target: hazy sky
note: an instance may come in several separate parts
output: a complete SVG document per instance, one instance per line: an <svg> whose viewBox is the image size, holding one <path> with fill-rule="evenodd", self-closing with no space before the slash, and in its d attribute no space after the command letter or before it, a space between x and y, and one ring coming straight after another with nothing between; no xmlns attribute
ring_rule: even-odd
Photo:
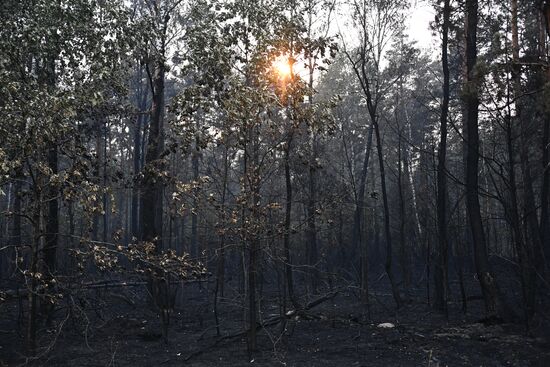
<svg viewBox="0 0 550 367"><path fill-rule="evenodd" d="M425 0L408 0L411 6L409 13L403 20L407 27L407 32L410 39L416 41L419 48L425 50L431 47L433 51L429 54L435 54L439 40L433 36L430 27L430 22L434 21L435 13L431 1ZM343 43L349 47L353 47L357 41L357 36L352 29L349 18L351 11L343 5L338 16L336 16L331 26L335 34L339 34Z"/></svg>
<svg viewBox="0 0 550 367"><path fill-rule="evenodd" d="M409 19L408 20L409 37L412 39L417 41L420 48L426 48L432 45L436 41L432 35L431 31L429 28L429 23L434 20L435 13L433 7L424 1L413 1L413 10Z"/></svg>

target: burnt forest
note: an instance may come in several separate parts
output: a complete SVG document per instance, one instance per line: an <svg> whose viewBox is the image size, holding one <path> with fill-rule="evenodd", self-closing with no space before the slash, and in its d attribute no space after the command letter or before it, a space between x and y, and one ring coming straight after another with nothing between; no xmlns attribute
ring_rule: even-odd
<svg viewBox="0 0 550 367"><path fill-rule="evenodd" d="M550 367L550 0L0 0L0 367L161 367L192 366L371 367L413 366Z"/></svg>

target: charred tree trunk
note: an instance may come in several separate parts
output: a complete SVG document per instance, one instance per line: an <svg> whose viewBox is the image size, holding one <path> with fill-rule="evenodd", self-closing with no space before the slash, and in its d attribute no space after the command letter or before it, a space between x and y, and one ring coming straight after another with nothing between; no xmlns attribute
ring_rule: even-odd
<svg viewBox="0 0 550 367"><path fill-rule="evenodd" d="M366 183L368 172L373 135L373 125L371 124L368 129L367 138L367 144L365 150L363 165L360 178L359 187L354 215L352 238L352 248L354 251L358 248L360 249L361 257L361 296L363 303L368 304L368 269L367 246L366 238L363 238L362 233L362 229L363 215L365 211L366 203L365 199L366 187Z"/></svg>
<svg viewBox="0 0 550 367"><path fill-rule="evenodd" d="M247 136L249 144L245 145L244 154L244 170L246 205L248 208L243 216L243 222L244 228L243 241L246 249L248 247L248 265L245 279L248 302L247 316L248 320L248 350L250 354L257 350L257 323L258 317L257 294L257 275L259 243L257 229L254 228L259 220L260 191L259 182L259 148L258 135L256 130L257 126L247 126ZM250 150L249 145L252 145Z"/></svg>
<svg viewBox="0 0 550 367"><path fill-rule="evenodd" d="M102 239L105 244L108 239L109 226L110 222L110 218L109 211L110 213L108 194L107 190L108 186L108 159L107 155L108 143L108 134L109 136L107 121L104 121L103 126L103 148L102 160L103 158L102 167L102 180L103 194L102 192L103 222Z"/></svg>
<svg viewBox="0 0 550 367"><path fill-rule="evenodd" d="M308 282L310 291L313 293L317 293L318 281L318 275L317 264L318 260L317 247L316 216L316 183L315 185L316 173L315 134L312 130L310 133L310 145L311 153L308 172L308 195L306 208L307 210L307 262L309 269L309 281Z"/></svg>
<svg viewBox="0 0 550 367"><path fill-rule="evenodd" d="M529 159L529 140L527 135L529 131L529 125L522 114L521 93L521 67L519 63L518 0L511 0L512 57L513 61L512 73L515 102L516 117L520 126L520 157L523 182L523 198L525 209L525 220L530 232L531 244L526 236L523 242L519 225L519 220L513 159L513 149L511 145L512 131L508 131L509 158L510 162L511 196L512 206L511 215L517 252L521 269L522 284L525 303L526 318L527 326L534 313L535 301L536 276L534 248L542 248L536 210Z"/></svg>
<svg viewBox="0 0 550 367"><path fill-rule="evenodd" d="M283 238L284 256L284 262L286 285L289 298L293 306L297 309L298 305L294 293L294 287L293 274L291 262L290 247L291 223L293 193L290 168L290 152L293 136L292 132L290 132L286 144L284 154L284 164L285 178L286 196L285 217Z"/></svg>
<svg viewBox="0 0 550 367"><path fill-rule="evenodd" d="M375 132L377 144L377 151L381 186L384 212L384 224L386 247L386 252L385 269L391 284L392 292L397 308L401 308L402 302L398 286L393 273L392 264L393 253L390 217L390 212L387 193L385 173L385 167L383 153L383 149L378 121L377 118L373 117L374 132Z"/></svg>
<svg viewBox="0 0 550 367"><path fill-rule="evenodd" d="M464 125L466 144L465 161L465 182L467 210L474 248L474 258L478 277L484 298L486 313L493 318L502 316L502 312L499 299L497 282L489 262L479 199L478 175L479 167L479 137L478 120L479 98L478 91L479 77L476 73L477 49L478 0L466 0L466 11L465 29L466 37L466 79L464 95L465 112Z"/></svg>
<svg viewBox="0 0 550 367"><path fill-rule="evenodd" d="M193 209L191 215L191 231L190 252L192 257L196 259L199 255L198 240L198 214L197 216L198 208L198 190L193 190ZM191 162L192 164L193 180L198 183L199 175L199 154L198 138L195 144L195 148L192 153Z"/></svg>
<svg viewBox="0 0 550 367"><path fill-rule="evenodd" d="M147 104L148 92L148 88L143 88L142 79L143 72L141 66L138 75L138 91L137 95L138 101L138 115L135 122L133 134L133 164L134 184L132 192L131 217L131 230L132 236L139 240L140 236L140 213L139 208L140 194L139 175L141 171L143 150L142 149L142 130L144 125L144 121L146 117L145 112Z"/></svg>
<svg viewBox="0 0 550 367"><path fill-rule="evenodd" d="M45 242L43 251L45 270L45 275L47 279L51 278L56 271L57 250L58 244L59 223L58 210L59 212L58 187L50 182L47 188L47 210L45 224ZM53 136L49 142L50 146L47 152L47 164L52 175L58 174L58 149L56 140ZM46 62L44 73L45 73L45 83L49 89L55 88L55 58L48 58Z"/></svg>
<svg viewBox="0 0 550 367"><path fill-rule="evenodd" d="M543 96L546 103L543 103L543 122L542 149L542 164L543 172L541 194L540 198L541 204L541 215L540 220L541 236L546 264L546 269L548 272L550 265L550 102L548 102L550 98L550 67L547 67L545 76L546 86ZM546 55L548 51L547 46L547 37L550 38L550 0L546 0L543 9L543 18L542 23L543 31L540 37L541 55ZM547 57L547 63L550 61Z"/></svg>
<svg viewBox="0 0 550 367"><path fill-rule="evenodd" d="M223 174L222 191L220 207L221 213L220 223L221 227L218 231L221 231L220 238L220 242L218 254L216 284L214 292L214 314L215 318L217 335L220 336L220 331L218 311L218 302L219 296L224 297L225 267L226 226L227 224L226 211L226 202L227 186L229 166L228 151L228 146L224 147L223 159L224 163Z"/></svg>
<svg viewBox="0 0 550 367"><path fill-rule="evenodd" d="M14 249L7 251L8 260L8 264L7 269L9 274L12 271L10 263L13 257L14 264L15 266L15 249L19 249L22 244L22 222L21 218L22 204L22 197L23 181L24 179L22 170L18 170L15 176L15 180L13 192L13 214L14 212L11 236L9 243Z"/></svg>
<svg viewBox="0 0 550 367"><path fill-rule="evenodd" d="M442 49L443 87L443 98L441 107L440 124L440 139L438 153L437 180L437 210L438 242L437 259L434 274L434 285L435 291L434 302L434 306L437 310L444 311L448 317L447 309L448 289L448 250L447 227L447 182L446 161L447 139L447 122L450 90L449 92L450 78L448 59L448 38L450 18L450 0L445 0L443 12L442 41Z"/></svg>
<svg viewBox="0 0 550 367"><path fill-rule="evenodd" d="M403 151L402 130L398 122L398 164L397 181L399 201L399 256L401 272L402 273L403 285L405 296L405 302L408 302L410 295L410 288L409 265L407 253L406 236L405 232L406 226L406 221L405 198L403 176L403 168L404 164Z"/></svg>
<svg viewBox="0 0 550 367"><path fill-rule="evenodd" d="M158 251L162 249L163 197L163 184L160 175L162 168L162 154L164 147L163 118L164 120L164 90L165 68L163 60L156 60L154 67L154 72L152 80L152 108L150 122L148 128L148 136L147 149L145 153L145 164L144 181L142 187L140 208L141 220L141 237L143 241L148 241L154 243Z"/></svg>
<svg viewBox="0 0 550 367"><path fill-rule="evenodd" d="M59 225L58 210L59 209L57 195L58 197L57 189L50 186L48 192L48 208L45 232L44 260L47 270L46 268L48 274L53 275L56 270L56 257L58 242ZM52 147L48 153L48 166L53 174L58 174L58 156L57 147Z"/></svg>
<svg viewBox="0 0 550 367"><path fill-rule="evenodd" d="M149 79L152 98L151 113L147 131L147 149L144 155L145 161L143 168L143 179L141 187L140 217L141 225L141 239L152 244L157 254L163 250L163 208L165 180L164 175L165 166L164 137L165 89L165 78L166 68L165 63L167 30L170 14L162 12L167 8L162 6L162 0L157 0L151 3L151 14L155 20L154 26L157 30L160 37L157 41L154 57L146 67ZM175 291L171 289L169 275L161 269L156 269L149 279L148 288L152 302L156 307L160 316L164 341L168 342L168 327L170 320L170 313L175 301ZM153 71L152 76L150 70L152 66Z"/></svg>

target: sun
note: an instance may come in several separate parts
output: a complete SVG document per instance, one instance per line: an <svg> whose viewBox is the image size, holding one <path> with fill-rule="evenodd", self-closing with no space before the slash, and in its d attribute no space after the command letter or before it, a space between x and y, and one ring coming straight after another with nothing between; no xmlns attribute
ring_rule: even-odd
<svg viewBox="0 0 550 367"><path fill-rule="evenodd" d="M280 56L274 60L273 64L273 68L276 73L282 78L286 78L290 76L292 72L292 68L288 58L284 56Z"/></svg>

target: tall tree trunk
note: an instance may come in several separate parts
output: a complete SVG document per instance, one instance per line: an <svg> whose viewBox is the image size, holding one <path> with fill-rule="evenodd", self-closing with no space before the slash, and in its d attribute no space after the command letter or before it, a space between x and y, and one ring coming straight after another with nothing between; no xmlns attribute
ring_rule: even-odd
<svg viewBox="0 0 550 367"><path fill-rule="evenodd" d="M248 347L249 353L257 351L257 323L258 317L257 294L257 279L256 281L258 262L259 240L256 226L259 219L260 196L259 177L259 146L257 126L248 127L247 137L249 142L252 146L252 151L246 148L244 154L245 160L244 164L245 168L244 172L245 178L245 182L248 182L248 189L246 193L249 199L246 201L248 208L248 220L250 227L245 227L245 231L250 233L250 235L244 234L244 242L248 247L248 267L247 271L248 299ZM243 224L247 221L243 221Z"/></svg>
<svg viewBox="0 0 550 367"><path fill-rule="evenodd" d="M310 157L308 175L308 184L307 213L307 258L309 269L309 285L311 292L316 293L317 291L319 274L317 268L318 257L317 250L316 212L316 145L316 134L311 126L310 137ZM309 103L312 104L312 96L309 96ZM313 80L311 75L310 83L312 86Z"/></svg>
<svg viewBox="0 0 550 367"><path fill-rule="evenodd" d="M41 248L45 246L44 221L44 195L41 188L44 183L43 174L39 174L33 177L33 185L32 189L33 193L32 214L32 240L30 252L30 256L28 269L30 273L28 284L28 290L27 294L28 306L27 324L26 337L27 347L30 353L34 354L36 350L36 340L38 324L39 295L41 291L38 289L39 283L34 275L39 272L40 252Z"/></svg>
<svg viewBox="0 0 550 367"><path fill-rule="evenodd" d="M46 277L49 278L56 272L56 259L58 243L59 223L58 210L59 212L58 195L58 190L55 185L50 183L47 189L48 208L45 226L45 241L43 253L44 257L44 261L46 268ZM53 137L49 143L50 146L47 152L47 161L48 167L53 175L58 174L58 150L57 143ZM49 89L54 89L56 84L55 77L55 59L50 57L45 68L46 83Z"/></svg>
<svg viewBox="0 0 550 367"><path fill-rule="evenodd" d="M160 37L157 42L156 53L151 62L147 67L148 74L150 74L149 66L153 66L153 75L149 75L152 100L150 121L148 125L147 148L145 155L145 161L142 185L140 209L141 223L141 239L154 245L155 252L159 253L163 248L163 207L165 182L163 174L166 165L164 161L164 129L165 97L165 72L166 42L169 14L163 14L162 0L156 0L151 4L152 14L157 21L155 25L158 29ZM168 342L168 328L170 317L170 311L173 306L175 295L170 287L169 275L160 268L150 277L148 286L152 301L158 309L161 321L163 340Z"/></svg>
<svg viewBox="0 0 550 367"><path fill-rule="evenodd" d="M47 268L47 272L52 275L56 272L56 257L58 242L59 224L57 191L55 187L50 187L48 191L48 211L46 223L45 234L44 260ZM53 174L58 174L58 156L57 147L52 147L48 152L48 166Z"/></svg>
<svg viewBox="0 0 550 367"><path fill-rule="evenodd" d="M510 115L507 122L506 130L508 161L508 178L510 190L510 204L505 206L505 213L512 230L512 241L515 247L518 256L520 268L520 277L522 288L523 301L524 301L525 318L528 326L528 321L530 318L531 307L528 286L527 282L529 278L529 266L527 256L525 249L525 244L522 233L520 220L515 171L513 140L514 133L511 121L512 117Z"/></svg>
<svg viewBox="0 0 550 367"><path fill-rule="evenodd" d="M435 291L434 306L437 310L444 311L448 317L447 309L448 289L448 251L447 228L447 182L446 161L447 139L447 121L449 105L450 86L450 77L448 59L448 38L450 18L450 0L444 0L442 35L442 49L443 87L443 96L440 119L440 139L438 153L437 182L437 213L438 235L438 244L437 259L434 274L434 285Z"/></svg>
<svg viewBox="0 0 550 367"><path fill-rule="evenodd" d="M198 240L198 214L197 216L198 208L198 190L193 190L193 210L191 214L191 231L190 252L192 257L196 259L199 255ZM197 182L199 178L199 154L198 138L195 144L195 149L193 150L191 159L193 176L193 180Z"/></svg>
<svg viewBox="0 0 550 367"><path fill-rule="evenodd" d="M550 265L550 101L550 67L546 67L546 82L543 98L543 121L542 150L542 163L543 173L541 193L541 213L540 224L542 241L544 246L544 253L548 272ZM543 20L541 25L543 29L540 36L540 55L547 55L547 37L550 38L550 0L546 0L544 7ZM547 58L547 64L550 60Z"/></svg>
<svg viewBox="0 0 550 367"><path fill-rule="evenodd" d="M405 231L406 225L405 195L404 191L403 172L403 151L402 130L398 122L398 171L397 184L398 188L399 204L399 256L401 272L402 273L403 285L405 296L405 301L408 301L410 294L410 287L409 266L407 254L406 237Z"/></svg>
<svg viewBox="0 0 550 367"><path fill-rule="evenodd" d="M364 239L362 235L362 223L366 205L365 199L366 187L366 182L368 174L368 169L373 137L373 126L371 123L368 128L367 139L364 156L363 165L360 178L359 187L354 214L353 230L352 235L352 248L355 252L358 247L360 249L361 257L361 296L363 303L368 304L368 269L367 246L366 238Z"/></svg>
<svg viewBox="0 0 550 367"><path fill-rule="evenodd" d="M489 262L479 200L478 182L479 160L479 141L478 118L479 101L478 90L479 77L476 73L477 47L478 0L466 0L466 17L465 21L466 45L466 79L464 97L465 110L464 125L466 144L465 181L467 210L474 248L474 257L477 273L484 299L486 312L489 317L502 316L501 312L496 280Z"/></svg>
<svg viewBox="0 0 550 367"><path fill-rule="evenodd" d="M108 194L107 190L108 186L108 159L107 155L108 143L108 128L107 121L104 121L103 126L103 149L102 160L103 158L102 167L102 182L103 192L102 196L103 218L103 224L102 239L105 244L108 240L110 217L109 213L110 211Z"/></svg>
<svg viewBox="0 0 550 367"><path fill-rule="evenodd" d="M385 173L385 167L383 153L383 149L378 121L375 116L370 116L373 122L377 145L377 151L379 167L383 203L384 215L384 224L386 247L386 252L385 269L391 285L393 295L397 308L401 308L402 302L397 283L395 279L392 267L393 250L392 243L390 216L390 212L387 193Z"/></svg>
<svg viewBox="0 0 550 367"><path fill-rule="evenodd" d="M522 104L520 99L521 93L521 69L519 57L518 7L517 0L511 0L511 12L512 17L511 24L512 32L513 86L516 103L515 102L516 118L519 122L520 130L520 153L521 169L523 181L523 197L526 223L529 230L529 237L526 236L521 248L518 249L518 254L522 268L524 285L526 298L526 314L529 319L533 316L535 304L537 271L540 270L539 263L536 259L536 255L537 249L542 250L541 237L541 233L538 225L537 212L535 201L533 186L533 181L530 167L529 156L529 148L530 140L528 135L531 127L526 118L522 116Z"/></svg>
<svg viewBox="0 0 550 367"><path fill-rule="evenodd" d="M162 180L159 176L159 172L162 168L161 155L164 148L164 134L163 130L164 108L164 90L165 68L163 59L155 62L152 84L152 93L153 93L150 122L148 128L148 138L147 149L145 153L145 163L147 167L144 177L140 208L142 233L141 236L142 240L155 243L157 250L161 250L162 246L163 200L163 185Z"/></svg>
<svg viewBox="0 0 550 367"><path fill-rule="evenodd" d="M219 296L224 297L225 267L226 260L225 257L226 235L225 231L227 226L226 209L226 199L229 167L228 150L227 145L224 145L223 161L224 161L223 176L221 201L220 204L221 217L220 219L221 231L217 267L216 285L214 292L214 313L216 324L217 335L220 336L220 330L218 312L218 300Z"/></svg>
<svg viewBox="0 0 550 367"><path fill-rule="evenodd" d="M548 106L545 106L544 121L542 141L542 160L543 174L540 200L541 204L541 211L540 224L542 240L544 247L544 252L547 269L550 265L550 158L549 160L550 152L550 103L547 102ZM550 98L550 68L547 72L548 73L547 90L548 95ZM545 100L548 101L549 97Z"/></svg>
<svg viewBox="0 0 550 367"><path fill-rule="evenodd" d="M9 261L13 259L14 266L16 264L14 256L15 254L15 249L19 249L22 244L22 223L21 219L22 201L22 197L23 181L24 179L22 170L17 170L15 177L15 182L13 192L13 206L12 210L14 214L13 219L13 224L10 241L10 245L13 246L13 249L7 252L8 260L8 266L7 268L9 274L12 270Z"/></svg>
<svg viewBox="0 0 550 367"><path fill-rule="evenodd" d="M138 76L138 91L137 95L138 111L138 115L135 122L133 134L133 163L134 185L132 190L131 219L131 230L132 236L139 240L140 236L140 213L139 209L140 193L140 188L138 176L141 171L142 163L142 131L145 118L146 118L145 111L147 104L148 93L149 89L147 88L143 88L142 78L143 68L140 66Z"/></svg>
<svg viewBox="0 0 550 367"><path fill-rule="evenodd" d="M101 165L103 152L101 144L101 125L99 120L96 120L93 127L95 136L95 151L96 155L94 165L94 173L93 171L94 183L98 186L100 186L102 182L101 177ZM100 216L97 211L93 213L92 224L92 228L91 239L95 241L99 240L99 224ZM99 200L96 196L95 200L94 205L99 207Z"/></svg>
<svg viewBox="0 0 550 367"><path fill-rule="evenodd" d="M293 192L292 187L290 167L290 151L293 138L292 132L290 132L286 143L284 154L284 164L285 178L286 196L285 217L283 238L284 256L284 262L286 285L289 298L293 306L297 309L298 305L294 293L294 289L293 274L291 262L290 247L291 223Z"/></svg>

